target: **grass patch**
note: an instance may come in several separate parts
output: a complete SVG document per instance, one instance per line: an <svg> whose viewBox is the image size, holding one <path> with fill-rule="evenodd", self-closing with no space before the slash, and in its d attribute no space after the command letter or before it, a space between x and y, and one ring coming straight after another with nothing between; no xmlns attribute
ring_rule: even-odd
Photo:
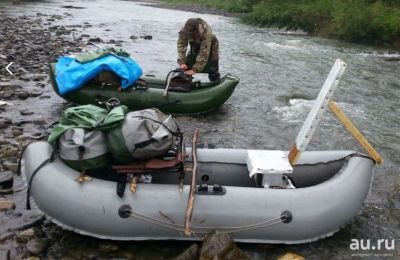
<svg viewBox="0 0 400 260"><path fill-rule="evenodd" d="M231 12L244 13L242 19L247 23L263 27L274 27L283 28L294 30L300 29L312 35L337 38L352 42L381 45L392 45L400 47L400 1L396 0L281 0L184 0L163 0L168 3L179 4L186 4L191 3L219 9Z"/></svg>

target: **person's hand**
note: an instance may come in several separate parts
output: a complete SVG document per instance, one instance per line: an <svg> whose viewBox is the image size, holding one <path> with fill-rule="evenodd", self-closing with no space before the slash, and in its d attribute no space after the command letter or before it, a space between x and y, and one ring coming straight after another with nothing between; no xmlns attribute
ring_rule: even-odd
<svg viewBox="0 0 400 260"><path fill-rule="evenodd" d="M194 70L186 70L184 73L190 76L194 75L195 74Z"/></svg>
<svg viewBox="0 0 400 260"><path fill-rule="evenodd" d="M184 70L187 70L188 68L186 64L180 64L180 68Z"/></svg>

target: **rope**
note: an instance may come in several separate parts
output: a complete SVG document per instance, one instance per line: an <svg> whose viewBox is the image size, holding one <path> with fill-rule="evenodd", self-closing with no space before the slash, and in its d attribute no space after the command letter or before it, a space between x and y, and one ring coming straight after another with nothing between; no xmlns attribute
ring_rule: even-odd
<svg viewBox="0 0 400 260"><path fill-rule="evenodd" d="M227 233L236 233L256 228L261 227L267 227L282 223L282 217L280 216L265 221L254 224L242 226L223 227L206 227L192 226L193 229L206 229L213 230L218 229L223 230ZM184 225L182 225L171 223L135 212L131 210L126 210L132 214L130 217L145 221L154 224L167 228L175 230L179 232L184 232ZM205 234L209 233L211 231L192 231L192 233Z"/></svg>

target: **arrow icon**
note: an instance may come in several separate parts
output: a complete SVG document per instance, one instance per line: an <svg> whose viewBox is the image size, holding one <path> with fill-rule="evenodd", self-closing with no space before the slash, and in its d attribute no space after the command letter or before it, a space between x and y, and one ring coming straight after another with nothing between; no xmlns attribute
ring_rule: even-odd
<svg viewBox="0 0 400 260"><path fill-rule="evenodd" d="M15 75L9 70L9 67L15 62L9 62L11 63L7 65L5 69L7 70L7 72L13 76Z"/></svg>

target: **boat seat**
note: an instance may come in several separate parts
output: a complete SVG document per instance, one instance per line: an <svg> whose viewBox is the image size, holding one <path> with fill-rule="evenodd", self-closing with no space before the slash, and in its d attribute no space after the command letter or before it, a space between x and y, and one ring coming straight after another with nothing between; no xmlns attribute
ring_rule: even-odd
<svg viewBox="0 0 400 260"><path fill-rule="evenodd" d="M262 175L262 184L265 188L274 187L286 187L285 179L284 175L288 174L292 174L293 168L289 162L287 155L285 152L277 150L248 150L246 161L247 167L249 171L250 178L256 175Z"/></svg>
<svg viewBox="0 0 400 260"><path fill-rule="evenodd" d="M168 160L156 158L132 163L123 165L113 165L112 168L114 170L118 173L121 174L140 173L152 171L157 171L169 169L176 167L183 164L183 157L182 153L177 153L175 157L172 159Z"/></svg>

